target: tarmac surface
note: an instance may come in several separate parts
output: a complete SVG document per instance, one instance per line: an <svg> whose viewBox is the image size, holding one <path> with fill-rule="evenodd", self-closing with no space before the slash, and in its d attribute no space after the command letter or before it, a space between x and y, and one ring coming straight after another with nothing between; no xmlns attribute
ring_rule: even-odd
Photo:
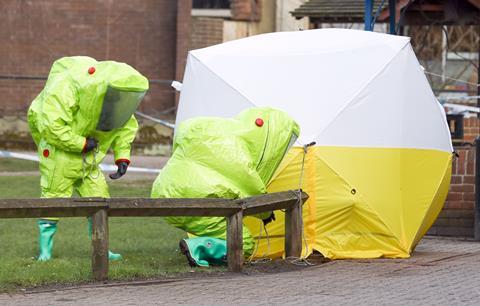
<svg viewBox="0 0 480 306"><path fill-rule="evenodd" d="M12 294L0 294L0 305L103 305L107 304L128 305L157 305L161 304L206 305L336 305L340 304L357 305L480 305L480 242L429 237L422 240L412 257L408 259L338 260L281 273L269 270L269 264L265 264L261 272L241 274L228 273L213 277L198 277L159 282L120 284L113 286L89 286Z"/></svg>

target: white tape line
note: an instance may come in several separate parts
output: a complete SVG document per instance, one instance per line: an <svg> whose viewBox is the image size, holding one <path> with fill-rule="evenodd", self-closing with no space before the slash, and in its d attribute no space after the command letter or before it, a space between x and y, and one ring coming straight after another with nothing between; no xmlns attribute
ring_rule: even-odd
<svg viewBox="0 0 480 306"><path fill-rule="evenodd" d="M0 149L0 157L13 158L21 159L25 160L36 161L38 162L39 160L38 156L34 155L19 153L12 152L6 151L1 151Z"/></svg>
<svg viewBox="0 0 480 306"><path fill-rule="evenodd" d="M0 149L0 157L11 158L21 159L25 160L36 161L38 162L39 160L38 156L34 155L19 153L12 152L8 151L1 151ZM159 173L160 169L149 168L133 167L129 167L127 172L149 173ZM115 165L103 163L99 165L102 171L107 171L105 172L113 171L117 171L117 166Z"/></svg>
<svg viewBox="0 0 480 306"><path fill-rule="evenodd" d="M160 171L160 169L147 168L135 167L128 167L128 172L148 173L159 173ZM102 171L107 172L113 172L117 171L117 166L115 165L109 164L105 164L103 163L99 165Z"/></svg>
<svg viewBox="0 0 480 306"><path fill-rule="evenodd" d="M442 105L448 108L451 108L456 111L463 112L471 112L480 113L480 108L476 107L460 105L458 104L445 103Z"/></svg>
<svg viewBox="0 0 480 306"><path fill-rule="evenodd" d="M175 125L166 121L150 116L138 111L136 111L135 114L139 116L147 119L160 124L169 128L174 129L175 129Z"/></svg>

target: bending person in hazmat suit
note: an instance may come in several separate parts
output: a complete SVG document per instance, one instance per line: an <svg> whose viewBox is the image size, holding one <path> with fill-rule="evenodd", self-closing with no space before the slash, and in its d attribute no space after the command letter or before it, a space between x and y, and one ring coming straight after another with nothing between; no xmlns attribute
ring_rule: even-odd
<svg viewBox="0 0 480 306"><path fill-rule="evenodd" d="M249 108L232 119L212 118L196 118L185 121L176 130L173 147L173 155L154 182L151 194L153 198L221 198L236 199L266 193L266 187L286 153L299 136L299 125L284 112L270 108ZM168 223L198 237L180 240L180 248L187 258L191 266L209 266L209 264L222 264L226 255L226 220L222 217L166 217ZM252 255L255 243L248 229L243 226L244 256ZM266 224L274 219L273 212L257 216Z"/></svg>
<svg viewBox="0 0 480 306"><path fill-rule="evenodd" d="M108 185L98 166L105 156L109 148L113 149L116 164L118 168L117 172L109 175L113 179L117 179L125 174L129 164L131 144L139 126L133 114L149 87L148 80L133 68L126 64L110 61L98 62L91 57L63 57L53 64L45 87L32 103L28 112L29 127L37 147L40 160L41 186L41 194L42 198L71 197L74 189L82 197L109 197ZM51 259L52 254L53 238L57 228L58 218L42 218L38 220L40 253L38 259L42 261ZM121 259L121 255L109 252L109 260ZM89 232L91 236L91 218L89 218Z"/></svg>

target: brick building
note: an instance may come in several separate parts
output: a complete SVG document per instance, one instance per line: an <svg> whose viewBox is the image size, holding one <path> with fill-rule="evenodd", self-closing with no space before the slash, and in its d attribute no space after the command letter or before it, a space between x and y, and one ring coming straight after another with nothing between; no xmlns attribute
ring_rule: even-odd
<svg viewBox="0 0 480 306"><path fill-rule="evenodd" d="M1 0L0 5L0 95L0 148L33 148L25 119L25 113L31 101L41 91L52 62L59 57L70 55L88 55L100 60L110 59L129 63L147 76L152 82L150 91L141 106L142 111L161 116L162 111L175 108L175 93L170 87L170 80L182 80L187 50L200 48L242 37L268 32L314 27L314 19L310 25L308 18L296 20L289 14L307 0L153 0L71 0L67 1L51 0ZM454 147L460 156L454 160L451 188L444 208L430 234L473 236L475 193L475 147L467 144ZM163 130L157 125L150 125L144 121L136 142L136 146L171 141L171 132ZM465 119L463 142L472 142L480 133L480 124L477 118ZM363 10L363 5L359 5L359 11Z"/></svg>
<svg viewBox="0 0 480 306"><path fill-rule="evenodd" d="M476 194L476 187L477 165L475 138L479 137L480 133L480 120L475 117L463 119L464 129L464 134L462 139L458 139L454 143L454 149L457 154L454 158L452 168L452 177L449 192L444 207L435 223L429 232L430 235L453 236L474 237L475 208Z"/></svg>
<svg viewBox="0 0 480 306"><path fill-rule="evenodd" d="M15 138L18 142L29 141L28 131L24 122L16 122L15 118L23 118L30 103L43 87L47 75L53 61L63 56L80 55L87 55L100 60L114 60L128 63L148 77L151 81L151 89L142 103L141 110L154 114L173 107L175 103L175 94L169 85L171 81L182 76L188 44L191 7L191 0L167 0L93 0L89 1L79 0L60 1L54 0L1 0L0 5L0 39L1 43L0 54L0 141L3 147L15 147Z"/></svg>
<svg viewBox="0 0 480 306"><path fill-rule="evenodd" d="M165 110L169 111L167 115L173 119L177 95L170 86L171 80L182 80L187 50L205 47L225 41L261 33L302 27L304 21L296 21L288 12L304 0L139 0L71 0L67 1L49 0L2 0L0 4L0 40L2 44L0 51L0 149L34 149L24 117L30 103L43 87L47 75L53 61L63 56L78 55L88 55L100 60L115 60L128 63L150 78L151 88L141 105L140 110L161 118ZM157 125L143 126L149 123L144 121L135 145L162 142L166 144L171 140L171 131L166 131Z"/></svg>
<svg viewBox="0 0 480 306"><path fill-rule="evenodd" d="M270 32L291 30L306 29L310 26L307 18L296 20L290 13L296 7L305 2L305 0L197 0L193 0L193 8L192 12L190 49L197 49L220 43L253 35Z"/></svg>

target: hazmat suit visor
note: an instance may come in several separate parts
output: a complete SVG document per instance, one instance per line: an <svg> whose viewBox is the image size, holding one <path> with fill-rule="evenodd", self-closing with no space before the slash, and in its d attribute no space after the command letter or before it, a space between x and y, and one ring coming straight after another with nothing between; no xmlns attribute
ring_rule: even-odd
<svg viewBox="0 0 480 306"><path fill-rule="evenodd" d="M287 148L286 152L287 152L293 147L296 142L298 138L298 134L297 136L294 132L291 137L288 145Z"/></svg>
<svg viewBox="0 0 480 306"><path fill-rule="evenodd" d="M298 138L298 135L294 134L296 133L292 133L292 135L289 141L288 145L282 158L282 160L284 159L287 154L294 145L296 142Z"/></svg>
<svg viewBox="0 0 480 306"><path fill-rule="evenodd" d="M120 90L109 86L104 97L101 114L97 126L97 130L102 131L110 131L122 127L130 118L135 112L146 93L146 91L134 91Z"/></svg>

